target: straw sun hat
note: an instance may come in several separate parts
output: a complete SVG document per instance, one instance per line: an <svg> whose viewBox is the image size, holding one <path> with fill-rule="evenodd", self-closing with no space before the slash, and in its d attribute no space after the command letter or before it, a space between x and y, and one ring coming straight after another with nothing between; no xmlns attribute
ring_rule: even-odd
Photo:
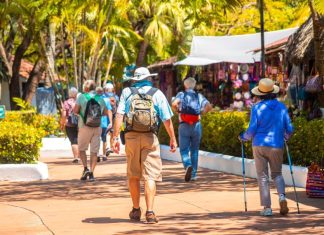
<svg viewBox="0 0 324 235"><path fill-rule="evenodd" d="M275 85L273 81L271 79L267 78L264 78L260 80L258 86L254 87L251 92L255 95L260 96L262 96L273 93L275 94L279 92L279 87Z"/></svg>

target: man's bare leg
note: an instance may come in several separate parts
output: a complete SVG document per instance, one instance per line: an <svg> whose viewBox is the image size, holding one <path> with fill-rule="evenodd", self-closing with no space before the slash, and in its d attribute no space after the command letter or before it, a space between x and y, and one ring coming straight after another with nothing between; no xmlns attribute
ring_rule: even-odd
<svg viewBox="0 0 324 235"><path fill-rule="evenodd" d="M140 206L140 180L137 178L129 178L128 182L129 186L129 192L130 192L133 204L133 208L138 209Z"/></svg>
<svg viewBox="0 0 324 235"><path fill-rule="evenodd" d="M145 183L145 197L147 209L147 211L153 211L154 198L156 193L156 184L154 180L146 180Z"/></svg>

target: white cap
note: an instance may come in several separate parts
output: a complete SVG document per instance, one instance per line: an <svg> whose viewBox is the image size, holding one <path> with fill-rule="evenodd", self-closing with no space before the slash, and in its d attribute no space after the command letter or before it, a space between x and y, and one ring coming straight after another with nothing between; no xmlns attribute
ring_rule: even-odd
<svg viewBox="0 0 324 235"><path fill-rule="evenodd" d="M113 89L114 87L115 86L111 83L107 83L104 88L107 89Z"/></svg>

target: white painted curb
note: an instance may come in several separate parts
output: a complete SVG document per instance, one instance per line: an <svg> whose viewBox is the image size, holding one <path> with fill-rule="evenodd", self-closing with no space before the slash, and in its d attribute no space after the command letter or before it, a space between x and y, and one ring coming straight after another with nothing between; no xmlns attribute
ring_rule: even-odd
<svg viewBox="0 0 324 235"><path fill-rule="evenodd" d="M199 160L198 164L200 168L201 167L214 170L233 174L238 175L242 175L242 158L226 155L214 153L203 151L199 151ZM306 187L306 182L308 169L305 167L293 166L293 172L296 186L304 188ZM181 162L181 157L179 151L172 153L169 150L169 146L161 145L161 155L162 159L179 162ZM246 176L252 178L256 178L256 173L254 160L250 159L245 159ZM292 186L293 185L289 167L289 165L283 165L282 172L286 185Z"/></svg>
<svg viewBox="0 0 324 235"><path fill-rule="evenodd" d="M40 162L35 163L37 164L0 164L0 181L24 181L43 180L48 179L49 175L48 174L48 169L47 164Z"/></svg>

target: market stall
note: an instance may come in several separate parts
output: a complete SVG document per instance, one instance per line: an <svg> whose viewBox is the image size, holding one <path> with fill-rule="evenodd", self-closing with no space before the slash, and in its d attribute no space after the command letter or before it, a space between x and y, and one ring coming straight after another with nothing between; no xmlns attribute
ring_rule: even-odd
<svg viewBox="0 0 324 235"><path fill-rule="evenodd" d="M198 82L197 90L203 93L213 104L218 106L223 109L238 109L249 108L251 105L251 96L250 91L260 79L260 52L255 52L255 48L260 48L260 33L252 34L229 36L195 36L192 41L191 50L189 56L183 60L177 62L175 65L188 65L192 67L188 76L194 76ZM297 30L294 28L270 32L265 32L265 41L267 45L286 38ZM277 72L272 66L270 73L278 73L279 70L277 65Z"/></svg>

